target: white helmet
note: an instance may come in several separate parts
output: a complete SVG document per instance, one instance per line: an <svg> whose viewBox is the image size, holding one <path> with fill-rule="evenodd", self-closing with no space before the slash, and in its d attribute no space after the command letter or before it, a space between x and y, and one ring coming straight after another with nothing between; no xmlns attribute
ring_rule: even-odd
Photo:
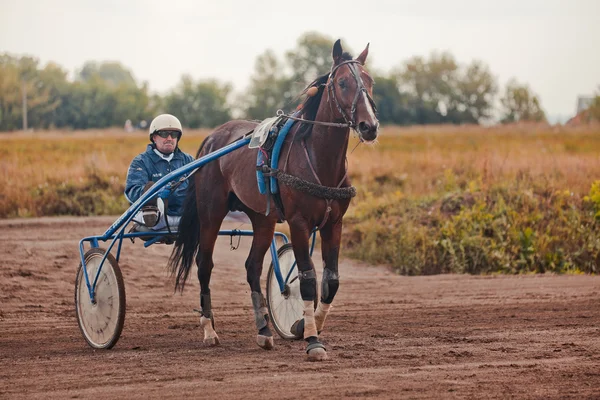
<svg viewBox="0 0 600 400"><path fill-rule="evenodd" d="M149 138L152 142L152 135L156 132L162 130L175 130L180 132L182 137L183 132L181 123L176 117L170 114L161 114L153 119L150 125L149 130Z"/></svg>

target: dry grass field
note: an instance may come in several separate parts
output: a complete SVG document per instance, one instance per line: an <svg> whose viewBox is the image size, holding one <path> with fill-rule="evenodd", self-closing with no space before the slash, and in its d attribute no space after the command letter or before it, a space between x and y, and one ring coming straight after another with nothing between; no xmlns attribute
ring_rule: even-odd
<svg viewBox="0 0 600 400"><path fill-rule="evenodd" d="M596 126L572 128L537 125L514 125L497 127L461 126L383 127L378 143L372 146L360 145L355 149L356 139L352 139L348 156L351 177L359 192L350 209L345 230L345 254L372 262L387 263L408 274L447 272L597 272L600 247L595 216L600 206L600 187L593 185L600 177L600 128ZM0 151L0 218L58 215L114 215L122 213L128 206L122 194L127 168L132 158L143 150L148 137L144 132L126 133L119 129L64 132L3 133ZM187 130L180 148L194 155L202 140L209 132L205 130Z"/></svg>

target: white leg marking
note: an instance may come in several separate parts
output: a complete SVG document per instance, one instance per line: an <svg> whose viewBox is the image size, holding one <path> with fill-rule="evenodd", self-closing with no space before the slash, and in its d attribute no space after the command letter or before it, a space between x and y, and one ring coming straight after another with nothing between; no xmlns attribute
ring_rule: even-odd
<svg viewBox="0 0 600 400"><path fill-rule="evenodd" d="M212 346L220 344L220 340L219 340L218 336L213 328L211 319L202 316L201 319L200 324L204 331L204 343Z"/></svg>

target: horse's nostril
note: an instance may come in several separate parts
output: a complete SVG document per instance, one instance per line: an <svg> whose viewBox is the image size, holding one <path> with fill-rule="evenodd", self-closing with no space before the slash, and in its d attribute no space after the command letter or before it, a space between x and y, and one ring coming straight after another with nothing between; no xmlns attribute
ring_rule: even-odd
<svg viewBox="0 0 600 400"><path fill-rule="evenodd" d="M360 122L358 126L360 132L362 133L366 133L370 131L371 130L371 126L368 123L364 122Z"/></svg>

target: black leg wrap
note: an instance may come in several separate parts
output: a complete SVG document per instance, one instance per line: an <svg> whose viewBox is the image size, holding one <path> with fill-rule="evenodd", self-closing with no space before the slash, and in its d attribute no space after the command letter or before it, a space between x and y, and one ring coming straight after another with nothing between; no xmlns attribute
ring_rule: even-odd
<svg viewBox="0 0 600 400"><path fill-rule="evenodd" d="M317 337L312 336L304 340L308 343L306 349L306 353L309 353L311 349L320 348L326 350L325 346L319 341Z"/></svg>
<svg viewBox="0 0 600 400"><path fill-rule="evenodd" d="M317 294L317 290L316 273L314 269L309 270L304 272L299 272L300 286L301 296L304 301L312 301L316 298Z"/></svg>
<svg viewBox="0 0 600 400"><path fill-rule="evenodd" d="M303 339L304 331L304 318L302 318L294 323L290 329L290 331L295 337L294 339L298 340Z"/></svg>
<svg viewBox="0 0 600 400"><path fill-rule="evenodd" d="M338 274L326 268L323 271L322 285L321 290L321 301L326 304L331 304L337 292L339 285L339 278Z"/></svg>
<svg viewBox="0 0 600 400"><path fill-rule="evenodd" d="M204 317L212 319L212 314L211 299L210 294L201 294L200 297L201 309L201 313Z"/></svg>

